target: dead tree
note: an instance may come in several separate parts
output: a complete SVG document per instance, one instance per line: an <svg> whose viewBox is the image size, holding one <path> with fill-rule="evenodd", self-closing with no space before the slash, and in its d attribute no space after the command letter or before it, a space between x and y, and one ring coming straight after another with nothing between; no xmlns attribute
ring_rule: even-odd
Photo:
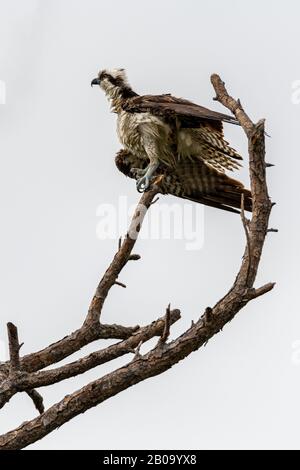
<svg viewBox="0 0 300 470"><path fill-rule="evenodd" d="M265 142L264 119L254 124L246 114L240 102L229 96L223 83L219 76L214 74L211 81L216 93L215 98L235 115L247 136L249 152L249 168L253 201L253 211L251 220L247 220L244 213L242 200L241 219L246 236L246 245L240 269L230 290L212 307L207 307L202 316L186 331L173 341L168 341L171 325L180 319L180 310L167 307L165 315L148 325L129 327L101 324L100 318L105 300L112 286L116 284L125 287L117 278L126 263L141 258L136 254L132 253L143 219L159 190L158 184L142 195L125 238L119 242L119 248L98 286L83 324L79 329L53 344L37 352L21 357L17 328L11 323L7 324L8 331L10 360L0 364L0 407L4 406L15 393L25 392L32 400L40 414L35 418L0 436L0 449L21 449L35 442L76 416L95 406L126 389L148 378L162 373L203 345L218 332L250 301L268 292L274 287L274 282L255 288L254 284L265 239L268 232L268 224L272 203L268 195L266 180ZM83 373L93 368L123 355L132 355L127 364L88 384L44 411L42 395L35 390ZM49 370L45 368L66 358L84 346L96 340L113 338L121 341L68 364ZM141 345L156 336L159 338L155 347L143 356L140 352Z"/></svg>

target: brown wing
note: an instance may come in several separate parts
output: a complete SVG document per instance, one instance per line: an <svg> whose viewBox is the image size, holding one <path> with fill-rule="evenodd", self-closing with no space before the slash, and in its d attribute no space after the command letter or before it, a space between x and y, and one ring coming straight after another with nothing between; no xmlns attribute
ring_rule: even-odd
<svg viewBox="0 0 300 470"><path fill-rule="evenodd" d="M186 159L178 162L175 169L161 166L157 171L158 174L164 174L164 178L161 184L161 192L164 194L169 194L230 212L239 212L235 209L240 209L242 193L244 195L244 205L246 210L252 211L252 201L251 192L244 188L243 184L236 180L229 177L225 174L221 173L202 162L196 159ZM115 161L116 165L121 172L132 178L137 178L131 171L132 168L138 168L142 169L148 164L125 150L118 151Z"/></svg>
<svg viewBox="0 0 300 470"><path fill-rule="evenodd" d="M148 112L168 119L176 117L180 122L182 127L197 127L201 124L206 124L208 123L218 131L222 131L222 122L225 122L239 125L238 121L233 117L219 112L213 111L184 99L174 97L168 93L164 95L151 95L137 96L129 99L123 104L123 109L129 112L137 113Z"/></svg>

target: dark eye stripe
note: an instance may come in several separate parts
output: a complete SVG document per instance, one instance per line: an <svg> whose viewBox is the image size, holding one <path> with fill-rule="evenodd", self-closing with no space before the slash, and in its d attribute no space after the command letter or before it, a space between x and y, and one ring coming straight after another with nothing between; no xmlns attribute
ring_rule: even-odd
<svg viewBox="0 0 300 470"><path fill-rule="evenodd" d="M110 82L112 84L116 86L120 86L120 87L124 86L124 82L123 82L122 78L118 77L113 77L113 76L109 74L105 74L105 78L107 78Z"/></svg>
<svg viewBox="0 0 300 470"><path fill-rule="evenodd" d="M100 81L101 80L105 78L106 74L103 72L102 71L100 75L99 76Z"/></svg>

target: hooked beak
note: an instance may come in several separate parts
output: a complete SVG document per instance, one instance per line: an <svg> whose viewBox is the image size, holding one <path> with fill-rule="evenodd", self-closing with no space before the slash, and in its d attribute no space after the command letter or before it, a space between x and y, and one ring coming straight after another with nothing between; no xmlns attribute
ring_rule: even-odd
<svg viewBox="0 0 300 470"><path fill-rule="evenodd" d="M100 85L100 79L98 78L94 78L96 79L93 79L91 83L91 87L93 87L95 85Z"/></svg>

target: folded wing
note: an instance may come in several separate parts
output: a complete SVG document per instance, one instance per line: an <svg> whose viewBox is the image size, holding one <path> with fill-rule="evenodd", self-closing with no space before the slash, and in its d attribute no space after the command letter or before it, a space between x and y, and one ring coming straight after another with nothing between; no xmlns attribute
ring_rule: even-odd
<svg viewBox="0 0 300 470"><path fill-rule="evenodd" d="M244 188L243 184L236 180L196 159L186 159L179 162L175 170L161 165L156 174L164 174L161 186L161 192L164 194L169 194L230 212L238 212L241 207L242 193L244 196L244 206L246 211L252 211L252 201L251 192ZM128 177L135 178L132 168L144 169L146 162L139 159L136 156L125 150L118 151L115 161L118 169Z"/></svg>
<svg viewBox="0 0 300 470"><path fill-rule="evenodd" d="M238 121L232 116L217 112L196 104L184 99L175 97L170 94L166 94L162 95L149 95L137 96L126 101L123 106L125 111L135 113L144 112L148 112L166 119L172 119L177 118L181 127L197 127L202 124L208 123L217 130L222 132L222 122L225 122L238 125Z"/></svg>

